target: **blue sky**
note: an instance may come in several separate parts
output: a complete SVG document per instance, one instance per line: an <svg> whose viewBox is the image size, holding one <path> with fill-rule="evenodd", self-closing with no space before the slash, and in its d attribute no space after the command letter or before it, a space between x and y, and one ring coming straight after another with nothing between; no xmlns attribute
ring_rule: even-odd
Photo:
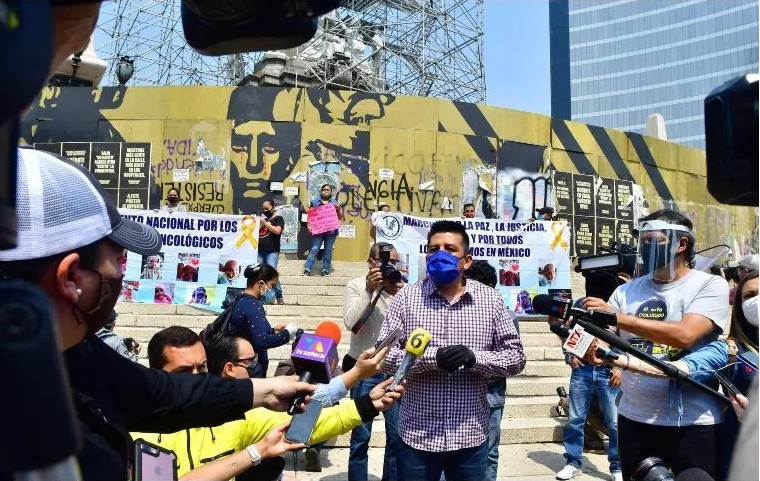
<svg viewBox="0 0 760 481"><path fill-rule="evenodd" d="M549 4L548 0L485 0L485 43L484 50L487 91L487 104L495 106L527 111L546 115L550 114Z"/></svg>

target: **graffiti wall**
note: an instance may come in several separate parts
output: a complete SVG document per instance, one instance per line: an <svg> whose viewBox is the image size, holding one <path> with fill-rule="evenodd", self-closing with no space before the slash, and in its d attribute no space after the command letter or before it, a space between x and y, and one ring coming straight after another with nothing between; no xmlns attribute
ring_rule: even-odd
<svg viewBox="0 0 760 481"><path fill-rule="evenodd" d="M573 189L589 185L606 200L586 212L581 202L574 204L579 212L564 212L585 229L586 250L593 250L587 239L602 242L619 235L618 219L601 207L619 187L639 191L640 214L666 206L684 211L695 220L700 247L746 239L756 251L757 210L720 205L706 192L704 152L635 134L610 130L523 112L438 99L326 90L246 87L111 87L99 89L57 87L43 90L22 123L21 141L39 148L74 152L114 184L111 191L121 206L160 207L170 187L178 187L181 200L192 212L238 214L257 213L265 199L272 198L287 217L284 249L303 254L309 246L301 215L322 184L331 184L345 213L344 224L354 237L340 237L336 246L336 260L363 260L370 241L370 215L386 203L392 210L421 217L459 216L465 203L474 203L478 217L525 220L535 216L536 209L550 205L561 211Z"/></svg>

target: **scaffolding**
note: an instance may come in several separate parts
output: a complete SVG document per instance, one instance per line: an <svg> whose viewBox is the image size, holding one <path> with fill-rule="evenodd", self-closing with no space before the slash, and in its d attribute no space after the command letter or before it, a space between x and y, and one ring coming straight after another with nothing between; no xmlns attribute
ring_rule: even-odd
<svg viewBox="0 0 760 481"><path fill-rule="evenodd" d="M123 55L135 59L135 73L129 85L289 85L360 90L371 92L428 96L478 103L485 102L486 89L483 56L483 0L341 0L341 8L320 18L318 34L313 39L300 47L273 52L261 52L209 58L198 54L186 44L182 31L179 0L119 0L103 3L100 20L95 36L95 46L101 58L109 63L104 84L116 84L115 64Z"/></svg>

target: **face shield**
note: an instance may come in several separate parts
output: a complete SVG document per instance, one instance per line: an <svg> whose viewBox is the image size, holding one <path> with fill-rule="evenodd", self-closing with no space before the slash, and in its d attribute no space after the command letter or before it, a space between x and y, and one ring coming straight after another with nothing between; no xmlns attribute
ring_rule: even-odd
<svg viewBox="0 0 760 481"><path fill-rule="evenodd" d="M653 280L660 282L670 282L675 280L677 267L675 262L680 244L680 239L686 234L693 237L692 231L685 226L661 220L644 221L639 227L638 262L636 277L652 276Z"/></svg>

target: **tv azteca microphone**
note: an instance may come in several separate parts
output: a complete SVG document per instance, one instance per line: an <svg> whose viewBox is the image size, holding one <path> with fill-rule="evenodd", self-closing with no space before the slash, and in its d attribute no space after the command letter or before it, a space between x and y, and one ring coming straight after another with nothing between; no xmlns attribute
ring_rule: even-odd
<svg viewBox="0 0 760 481"><path fill-rule="evenodd" d="M428 330L417 328L410 335L405 347L406 352L401 364L394 375L394 380L392 384L386 388L386 391L393 391L395 387L401 383L415 360L423 355L432 337Z"/></svg>
<svg viewBox="0 0 760 481"><path fill-rule="evenodd" d="M586 318L598 326L605 327L617 324L617 318L615 313L597 310L593 309L587 310L573 306L573 302L568 299L563 299L543 294L539 294L534 297L532 301L533 307L538 313L566 320L572 315Z"/></svg>
<svg viewBox="0 0 760 481"><path fill-rule="evenodd" d="M323 322L317 329L315 334L303 333L291 356L296 372L299 376L299 381L311 383L329 383L337 365L338 359L337 346L340 340L340 328L333 322ZM287 414L293 415L298 412L300 406L304 401L306 393L299 393L294 397Z"/></svg>

